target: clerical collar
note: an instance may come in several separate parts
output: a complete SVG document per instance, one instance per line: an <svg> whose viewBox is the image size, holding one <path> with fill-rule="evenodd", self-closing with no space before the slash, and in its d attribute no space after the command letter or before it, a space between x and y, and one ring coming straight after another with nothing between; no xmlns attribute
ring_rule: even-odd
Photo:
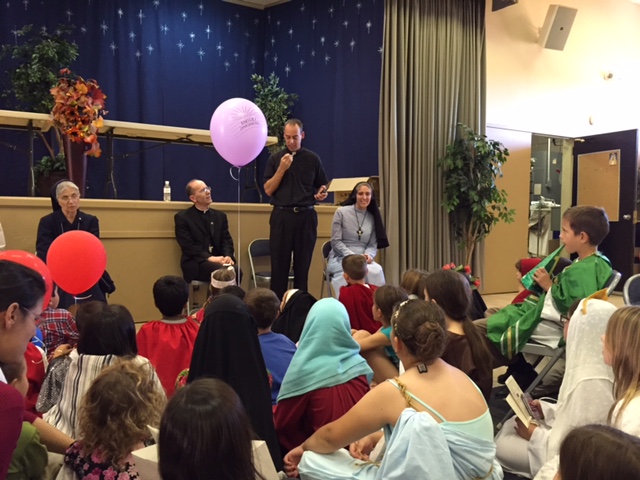
<svg viewBox="0 0 640 480"><path fill-rule="evenodd" d="M209 210L208 206L206 210L202 210L198 208L198 207L194 205L194 208L199 212L204 215L208 214L210 212L210 208Z"/></svg>

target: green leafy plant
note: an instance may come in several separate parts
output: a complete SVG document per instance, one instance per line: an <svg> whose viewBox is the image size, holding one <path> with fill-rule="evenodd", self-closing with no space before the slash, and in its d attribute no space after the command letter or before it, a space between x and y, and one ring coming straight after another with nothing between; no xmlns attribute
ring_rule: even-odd
<svg viewBox="0 0 640 480"><path fill-rule="evenodd" d="M61 70L67 67L77 58L79 51L77 46L65 38L72 30L70 26L59 25L53 34L44 29L34 30L32 25L26 25L15 32L16 43L3 45L0 49L0 60L7 59L9 67L2 79L3 85L2 96L6 101L9 108L40 113L51 113L54 106L54 97L50 91L58 83ZM58 153L54 152L53 144L40 130L36 131L49 153L48 159L64 157L60 130L54 126L52 132L58 143ZM38 173L37 164L34 168L34 173Z"/></svg>
<svg viewBox="0 0 640 480"><path fill-rule="evenodd" d="M465 253L465 264L470 265L476 244L487 236L495 224L501 221L512 223L516 210L507 208L507 192L496 187L496 179L502 176L502 165L506 163L509 152L500 142L488 139L485 135L476 134L473 130L463 124L459 124L460 136L451 145L447 146L445 155L439 162L444 177L444 198L443 205L449 213L456 237Z"/></svg>
<svg viewBox="0 0 640 480"><path fill-rule="evenodd" d="M298 95L294 93L287 93L283 88L279 86L279 78L272 72L268 78L255 74L251 76L255 93L254 103L259 107L265 116L267 123L269 136L274 136L278 138L278 143L269 147L270 152L274 152L284 148L284 142L282 134L283 127L291 112L290 109L298 98Z"/></svg>
<svg viewBox="0 0 640 480"><path fill-rule="evenodd" d="M77 58L79 51L77 46L65 38L71 31L71 27L59 26L54 33L48 33L45 29L33 30L33 25L27 25L15 32L16 43L2 45L0 52L0 60L10 58L9 69L5 72L10 84L5 85L7 79L3 79L3 96L11 108L40 113L50 113L55 103L49 90L57 83L60 70L69 66Z"/></svg>
<svg viewBox="0 0 640 480"><path fill-rule="evenodd" d="M60 153L52 158L51 156L44 156L39 162L34 165L33 169L35 177L49 177L51 173L56 172L66 172L66 160L64 154Z"/></svg>

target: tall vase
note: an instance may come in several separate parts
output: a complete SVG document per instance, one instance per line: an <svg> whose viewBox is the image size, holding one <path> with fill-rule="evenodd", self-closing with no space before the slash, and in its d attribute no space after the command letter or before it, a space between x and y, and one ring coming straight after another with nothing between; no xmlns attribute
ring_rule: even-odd
<svg viewBox="0 0 640 480"><path fill-rule="evenodd" d="M67 164L68 178L78 186L81 195L85 196L87 157L85 153L85 142L79 143L73 142L67 135L63 135L63 146Z"/></svg>
<svg viewBox="0 0 640 480"><path fill-rule="evenodd" d="M48 176L36 176L36 189L40 197L47 197L51 196L51 189L53 185L60 181L68 178L67 172L61 171L51 171Z"/></svg>

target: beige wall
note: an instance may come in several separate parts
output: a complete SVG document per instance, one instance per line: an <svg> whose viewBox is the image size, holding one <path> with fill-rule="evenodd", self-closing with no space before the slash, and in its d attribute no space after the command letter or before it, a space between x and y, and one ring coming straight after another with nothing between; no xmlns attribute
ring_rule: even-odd
<svg viewBox="0 0 640 480"><path fill-rule="evenodd" d="M503 168L504 177L497 181L498 187L508 191L508 207L516 210L515 221L510 224L501 222L496 225L485 241L484 294L512 292L517 290L514 265L517 260L528 256L528 233L529 189L531 146L531 134L527 132L512 131L493 127L487 127L487 136L491 139L499 141L509 149L510 154L507 162Z"/></svg>
<svg viewBox="0 0 640 480"><path fill-rule="evenodd" d="M494 293L515 290L513 263L527 254L528 234L527 226L530 182L529 168L531 133L545 134L558 137L578 137L639 127L640 95L637 91L640 75L640 6L625 0L564 0L561 5L579 9L564 51L546 50L536 43L540 31L551 1L534 1L520 2L497 12L491 12L491 2L487 2L487 112L488 136L504 143L511 153L499 184L508 191L509 206L516 209L516 220L512 225L498 224L486 241L484 293ZM572 173L572 140L565 140L563 146L563 175L562 210L570 206ZM613 80L604 80L604 72L613 72Z"/></svg>
<svg viewBox="0 0 640 480"><path fill-rule="evenodd" d="M109 299L110 303L118 303L129 307L137 323L158 318L158 313L153 304L152 286L156 279L167 274L182 275L179 264L180 248L175 240L173 217L175 213L190 206L188 202L167 202L82 199L82 210L97 216L100 222L101 236L108 255L108 270L116 284L117 290ZM51 212L51 205L48 199L17 197L0 197L0 221L4 230L7 244L6 249L16 249L34 252L36 235L39 218ZM265 204L214 204L213 208L227 212L230 231L235 243L240 265L244 272L243 287L248 289L250 281L250 267L247 249L250 242L256 238L268 238L271 207ZM330 238L331 223L336 206L318 206L318 236L309 277L309 288L311 293L319 298L321 291L322 268L321 245Z"/></svg>
<svg viewBox="0 0 640 480"><path fill-rule="evenodd" d="M487 28L487 123L530 132L572 137L637 128L639 124L640 96L637 91L640 79L640 6L628 0L562 0L561 5L579 9L564 51L547 50L537 44L538 30L543 25L548 8L552 1L528 0L495 12L491 12L491 2L487 2L486 24ZM613 80L605 81L602 74L610 71L614 73Z"/></svg>

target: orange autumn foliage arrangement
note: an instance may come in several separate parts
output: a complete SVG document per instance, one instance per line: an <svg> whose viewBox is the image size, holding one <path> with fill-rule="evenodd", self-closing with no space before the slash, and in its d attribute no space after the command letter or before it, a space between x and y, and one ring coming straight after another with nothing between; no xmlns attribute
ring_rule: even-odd
<svg viewBox="0 0 640 480"><path fill-rule="evenodd" d="M97 135L99 128L103 126L103 115L109 113L104 109L106 96L101 89L96 80L91 79L86 80L65 68L60 71L60 77L57 84L50 90L54 100L54 106L52 110L52 117L54 125L61 133L68 136L71 141L78 143L85 143L87 147L86 155L97 157L101 156L101 150Z"/></svg>

